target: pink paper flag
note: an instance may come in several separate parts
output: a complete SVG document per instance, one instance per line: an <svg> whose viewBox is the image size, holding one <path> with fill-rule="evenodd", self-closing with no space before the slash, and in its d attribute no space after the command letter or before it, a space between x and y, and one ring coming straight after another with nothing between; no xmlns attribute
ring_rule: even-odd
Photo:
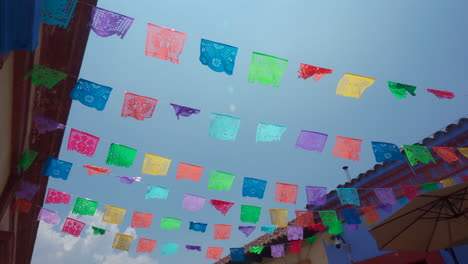
<svg viewBox="0 0 468 264"><path fill-rule="evenodd" d="M138 120L143 120L146 118L151 118L158 102L158 100L152 98L139 95L127 92L126 92L123 106L121 114L122 117L132 117Z"/></svg>
<svg viewBox="0 0 468 264"><path fill-rule="evenodd" d="M62 232L70 234L76 237L80 236L81 233L85 225L85 223L79 221L74 219L70 218L67 217L64 223L62 230Z"/></svg>
<svg viewBox="0 0 468 264"><path fill-rule="evenodd" d="M298 184L290 184L276 182L276 189L275 200L279 202L287 203L291 203L295 204L297 199L298 188Z"/></svg>
<svg viewBox="0 0 468 264"><path fill-rule="evenodd" d="M348 137L337 136L333 154L335 156L352 160L356 161L360 161L360 156L362 140L361 139L347 138Z"/></svg>
<svg viewBox="0 0 468 264"><path fill-rule="evenodd" d="M51 188L48 188L47 196L46 199L45 203L48 204L68 204L70 200L70 194L64 193Z"/></svg>
<svg viewBox="0 0 468 264"><path fill-rule="evenodd" d="M67 150L70 150L75 151L79 153L84 154L89 157L93 156L96 150L97 146L99 142L99 138L90 134L77 130L72 128L70 131L67 148Z"/></svg>
<svg viewBox="0 0 468 264"><path fill-rule="evenodd" d="M178 57L181 53L184 47L185 41L187 37L187 34L152 24L148 23L148 24L145 55L165 60L168 60L174 63L179 64L179 59Z"/></svg>

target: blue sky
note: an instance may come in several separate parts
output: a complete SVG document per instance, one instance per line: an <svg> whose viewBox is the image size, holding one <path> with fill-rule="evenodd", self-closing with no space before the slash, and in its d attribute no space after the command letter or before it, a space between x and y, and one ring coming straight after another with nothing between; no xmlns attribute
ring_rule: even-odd
<svg viewBox="0 0 468 264"><path fill-rule="evenodd" d="M45 206L62 214L62 220L70 213L76 196L92 199L100 203L99 214L106 204L128 209L125 221L121 226L103 225L99 215L92 217L74 217L112 231L104 237L93 237L89 230L78 239L60 233L62 222L54 227L41 223L32 262L85 263L210 263L214 261L205 259L205 249L209 246L225 247L224 256L230 247L239 247L261 235L260 226L270 224L268 208L290 209L289 218L293 218L293 211L305 207L305 185L325 186L332 189L346 180L341 167L347 164L353 177L375 165L370 141L392 142L399 145L415 143L466 114L468 80L464 77L468 66L467 37L458 30L468 23L466 14L468 3L462 0L452 1L448 4L440 1L374 1L370 0L346 1L239 1L228 3L213 0L191 1L114 0L101 2L99 6L135 18L135 22L123 40L115 36L102 38L91 32L82 67L80 77L114 88L105 110L101 112L73 101L59 158L75 164L67 181L50 178L49 186L74 195L70 205ZM189 34L178 65L144 55L147 22ZM252 52L259 52L290 60L279 88L247 83ZM235 46L239 49L233 76L214 72L199 62L199 47L202 38ZM135 254L136 242L128 253L111 249L114 232L122 232L163 242L181 243L178 255L161 256L159 246L152 254ZM142 121L120 117L125 91L151 97L160 100L153 117ZM85 164L111 168L113 176L142 176L145 183L170 188L169 200L145 200L146 184L120 185L118 178L101 175L86 176ZM209 117L211 113L228 114L242 119L236 142L221 141L208 136ZM377 78L377 82L365 91L361 100L335 95L336 84L345 72ZM102 138L95 155L91 158L65 149L71 127ZM237 203L224 217L208 203L201 212L191 212L181 209L184 192ZM361 162L356 162L331 156L336 135L363 139ZM138 149L137 159L131 168L105 165L109 144L114 142ZM329 134L329 139L322 153L306 151L293 147L301 129ZM247 239L237 228L240 223L240 203L263 207L257 230ZM141 166L146 152L173 159L167 176L141 175ZM258 121L289 127L280 142L255 143L255 135ZM219 170L238 175L230 191L209 191L207 187L209 170ZM300 184L297 205L284 204L274 201L275 182ZM175 180L175 173L178 162L185 162L205 167L205 172L199 183ZM241 196L243 176L268 180L264 199L246 198ZM317 82L297 78L300 62L333 69L334 73ZM387 80L417 86L416 97L396 99L387 88ZM156 216L150 229L129 229L132 211L152 213ZM178 120L169 102L201 109L201 114ZM213 240L213 224L232 224L231 240ZM183 219L181 230L159 230L160 218L165 216ZM453 91L457 96L452 100L442 100L426 92L427 88ZM206 234L188 230L189 220L209 223ZM202 245L202 253L186 252L185 244Z"/></svg>

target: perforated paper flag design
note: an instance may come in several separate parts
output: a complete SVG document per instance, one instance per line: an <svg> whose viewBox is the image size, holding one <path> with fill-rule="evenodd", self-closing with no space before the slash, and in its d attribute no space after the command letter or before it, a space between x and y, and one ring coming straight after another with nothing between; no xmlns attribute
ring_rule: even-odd
<svg viewBox="0 0 468 264"><path fill-rule="evenodd" d="M76 5L78 1L76 0L43 0L42 3L41 18L41 22L47 24L52 25L56 25L63 28L67 28L73 14Z"/></svg>
<svg viewBox="0 0 468 264"><path fill-rule="evenodd" d="M230 239L231 229L232 231L232 225L216 224L214 224L214 239L217 240L226 240Z"/></svg>
<svg viewBox="0 0 468 264"><path fill-rule="evenodd" d="M240 126L240 118L224 115L212 113L210 119L209 136L214 137L221 140L225 140L234 141L236 138L238 130Z"/></svg>
<svg viewBox="0 0 468 264"><path fill-rule="evenodd" d="M133 214L131 225L132 228L150 228L154 215L151 214L134 211Z"/></svg>
<svg viewBox="0 0 468 264"><path fill-rule="evenodd" d="M295 204L297 199L298 187L298 185L296 184L276 183L276 189L275 200L279 202L287 203L291 203Z"/></svg>
<svg viewBox="0 0 468 264"><path fill-rule="evenodd" d="M23 170L27 170L32 164L36 158L38 154L39 153L33 150L26 150L23 154L21 159L19 163L17 164L17 168L22 168Z"/></svg>
<svg viewBox="0 0 468 264"><path fill-rule="evenodd" d="M415 92L416 88L416 86L414 86L398 83L388 81L388 86L393 95L397 98L402 99L402 98L406 98L407 94L408 93L412 95L412 96L416 96Z"/></svg>
<svg viewBox="0 0 468 264"><path fill-rule="evenodd" d="M103 222L107 222L113 224L122 224L124 218L126 213L126 209L121 208L113 206L107 205L106 205L102 219Z"/></svg>
<svg viewBox="0 0 468 264"><path fill-rule="evenodd" d="M26 199L17 198L12 208L13 208L14 211L24 213L28 213L30 210L32 205L31 201L25 200Z"/></svg>
<svg viewBox="0 0 468 264"><path fill-rule="evenodd" d="M137 247L136 252L144 252L149 253L153 252L154 248L156 245L157 241L155 240L147 239L143 238L139 238L138 244Z"/></svg>
<svg viewBox="0 0 468 264"><path fill-rule="evenodd" d="M51 88L61 81L67 77L67 74L38 64L34 64L32 70L25 75L24 80L29 79L27 78L31 77L31 82L36 86L43 84L46 88Z"/></svg>
<svg viewBox="0 0 468 264"><path fill-rule="evenodd" d="M199 181L203 173L204 168L194 165L186 163L180 162L178 168L177 167L176 178L177 180L184 179L193 180L191 181L197 182Z"/></svg>
<svg viewBox="0 0 468 264"><path fill-rule="evenodd" d="M244 248L230 248L231 260L234 262L244 262Z"/></svg>
<svg viewBox="0 0 468 264"><path fill-rule="evenodd" d="M374 142L373 140L372 145L373 151L377 162L385 162L397 160L404 160L404 158L401 153L399 149L395 144L382 142Z"/></svg>
<svg viewBox="0 0 468 264"><path fill-rule="evenodd" d="M360 156L362 140L360 139L350 138L339 136L337 136L333 154L335 156L352 160L356 161L360 161Z"/></svg>
<svg viewBox="0 0 468 264"><path fill-rule="evenodd" d="M454 179L456 178L450 178L442 180L440 182L443 186L444 188L452 186L457 184L456 180Z"/></svg>
<svg viewBox="0 0 468 264"><path fill-rule="evenodd" d="M452 99L456 96L455 95L453 92L441 90L427 89L427 91L435 95L437 98L442 99Z"/></svg>
<svg viewBox="0 0 468 264"><path fill-rule="evenodd" d="M110 95L112 88L105 86L83 79L79 79L75 85L72 91L71 90L70 98L74 100L78 100L80 102L84 105L89 107L94 108L100 111L104 110Z"/></svg>
<svg viewBox="0 0 468 264"><path fill-rule="evenodd" d="M130 167L133 163L137 153L137 150L121 145L114 143L112 143L109 150L108 157L107 156L106 164L125 167Z"/></svg>
<svg viewBox="0 0 468 264"><path fill-rule="evenodd" d="M48 190L45 203L48 204L68 204L70 200L70 194L64 193L51 188L48 188Z"/></svg>
<svg viewBox="0 0 468 264"><path fill-rule="evenodd" d="M148 188L146 195L146 199L158 199L167 200L169 189L164 187L158 186L150 185L146 188Z"/></svg>
<svg viewBox="0 0 468 264"><path fill-rule="evenodd" d="M250 234L257 228L254 226L239 226L238 228L246 237L250 236Z"/></svg>
<svg viewBox="0 0 468 264"><path fill-rule="evenodd" d="M241 205L241 222L254 223L254 224L258 222L260 217L261 209L261 207L246 205Z"/></svg>
<svg viewBox="0 0 468 264"><path fill-rule="evenodd" d="M345 73L338 84L336 91L336 94L349 97L360 98L364 91L374 83L375 79L368 77Z"/></svg>
<svg viewBox="0 0 468 264"><path fill-rule="evenodd" d="M337 193L342 204L343 205L355 205L360 206L360 202L358 193L356 188L337 188Z"/></svg>
<svg viewBox="0 0 468 264"><path fill-rule="evenodd" d="M211 201L210 199L210 204L214 206L216 210L220 211L222 213L220 214L226 215L226 214L229 210L234 204L235 203L225 201L217 200L212 199Z"/></svg>
<svg viewBox="0 0 468 264"><path fill-rule="evenodd" d="M96 150L97 146L99 142L99 138L90 134L77 130L72 128L70 131L67 148L67 150L71 150L85 155L89 157L93 156Z"/></svg>
<svg viewBox="0 0 468 264"><path fill-rule="evenodd" d="M293 254L300 253L301 251L302 244L302 240L297 240L299 241L293 241L289 242L290 253Z"/></svg>
<svg viewBox="0 0 468 264"><path fill-rule="evenodd" d="M124 38L125 35L130 28L134 20L133 18L122 15L108 10L93 6L92 11L92 18L89 24L90 28L99 36L103 37L107 37L111 36L115 34L121 38Z"/></svg>
<svg viewBox="0 0 468 264"><path fill-rule="evenodd" d="M62 232L70 234L76 237L80 236L81 233L85 225L85 223L79 221L74 219L70 218L67 217L64 223L62 228Z"/></svg>
<svg viewBox="0 0 468 264"><path fill-rule="evenodd" d="M106 232L106 230L93 226L92 227L94 236L95 235L104 235Z"/></svg>
<svg viewBox="0 0 468 264"><path fill-rule="evenodd" d="M156 175L160 175L164 176L168 174L167 173L171 163L171 160L166 158L151 154L147 153L146 153L143 166L142 169L142 173L145 174Z"/></svg>
<svg viewBox="0 0 468 264"><path fill-rule="evenodd" d="M255 83L257 80L259 84L266 85L273 85L273 87L279 87L282 77L287 65L288 60L283 59L264 54L253 52L251 65L249 70L248 83Z"/></svg>
<svg viewBox="0 0 468 264"><path fill-rule="evenodd" d="M225 172L217 171L212 170L210 173L210 176L208 188L210 190L215 190L222 191L224 190L229 191L236 176Z"/></svg>
<svg viewBox="0 0 468 264"><path fill-rule="evenodd" d="M414 186L404 186L399 188L400 192L407 198L410 200L414 199L418 194L418 187Z"/></svg>
<svg viewBox="0 0 468 264"><path fill-rule="evenodd" d="M249 250L251 253L260 254L261 254L262 250L263 252L264 247L262 246L259 246L255 247L250 247Z"/></svg>
<svg viewBox="0 0 468 264"><path fill-rule="evenodd" d="M392 188L374 188L374 192L379 199L382 203L390 204L394 204L397 202Z"/></svg>
<svg viewBox="0 0 468 264"><path fill-rule="evenodd" d="M201 252L201 246L191 245L186 245L186 249L188 250L197 251Z"/></svg>
<svg viewBox="0 0 468 264"><path fill-rule="evenodd" d="M179 64L179 56L182 52L184 47L187 34L152 24L148 23L145 55L161 59L170 61L174 63Z"/></svg>
<svg viewBox="0 0 468 264"><path fill-rule="evenodd" d="M376 222L380 221L381 218L376 206L371 206L367 207L362 207L361 209L364 213L364 219L367 224L368 225L372 225Z"/></svg>
<svg viewBox="0 0 468 264"><path fill-rule="evenodd" d="M44 116L34 113L33 114L33 118L34 124L40 135L48 132L50 131L54 131L60 129L64 129L65 127L64 125L54 120Z"/></svg>
<svg viewBox="0 0 468 264"><path fill-rule="evenodd" d="M294 240L302 240L303 238L303 229L302 227L294 226L288 226L287 229L288 230L287 237L289 241Z"/></svg>
<svg viewBox="0 0 468 264"><path fill-rule="evenodd" d="M288 224L288 210L282 209L270 209L270 212L271 224L276 226L283 227L287 226Z"/></svg>
<svg viewBox="0 0 468 264"><path fill-rule="evenodd" d="M427 163L426 164L431 162L436 163L433 157L430 152L426 146L412 145L403 145L403 148L411 165L414 166L418 164L418 162L425 163Z"/></svg>
<svg viewBox="0 0 468 264"><path fill-rule="evenodd" d="M324 76L327 74L332 74L334 70L319 67L311 65L301 63L299 73L300 73L299 78L308 79L306 78L313 77L314 81L317 82Z"/></svg>
<svg viewBox="0 0 468 264"><path fill-rule="evenodd" d="M328 136L329 135L316 132L301 130L296 142L296 147L311 151L315 151L322 152L328 137Z"/></svg>
<svg viewBox="0 0 468 264"><path fill-rule="evenodd" d="M362 222L359 216L359 212L354 208L347 208L349 209L345 209L341 210L341 213L343 217L344 217L347 224L361 224Z"/></svg>
<svg viewBox="0 0 468 264"><path fill-rule="evenodd" d="M200 61L203 65L207 65L211 69L216 72L226 72L226 74L231 75L233 74L233 71L237 54L238 48L224 44L207 40L205 39L201 39L200 48Z"/></svg>
<svg viewBox="0 0 468 264"><path fill-rule="evenodd" d="M48 224L55 225L56 225L59 223L60 219L60 215L57 213L47 209L43 208L42 207L38 216L38 221L42 221Z"/></svg>
<svg viewBox="0 0 468 264"><path fill-rule="evenodd" d="M313 212L308 210L297 210L295 211L296 217L296 225L302 227L308 227L314 225L315 223Z"/></svg>
<svg viewBox="0 0 468 264"><path fill-rule="evenodd" d="M177 243L167 243L167 242L162 244L162 255L172 255L177 254L179 246L179 244Z"/></svg>
<svg viewBox="0 0 468 264"><path fill-rule="evenodd" d="M327 189L328 188L324 187L306 186L307 204L314 205L324 205L326 202L326 195Z"/></svg>
<svg viewBox="0 0 468 264"><path fill-rule="evenodd" d="M182 221L183 220L179 219L168 217L162 217L160 227L160 229L179 230L182 222Z"/></svg>
<svg viewBox="0 0 468 264"><path fill-rule="evenodd" d="M432 147L432 151L433 150L446 162L450 163L454 162L459 161L459 159L456 154L455 151L455 149L450 147Z"/></svg>
<svg viewBox="0 0 468 264"><path fill-rule="evenodd" d="M120 180L120 183L127 184L133 184L135 182L141 182L141 177L132 177L122 176L118 176Z"/></svg>
<svg viewBox="0 0 468 264"><path fill-rule="evenodd" d="M258 124L256 136L256 141L259 142L265 142L280 141L282 136L287 129L287 127L283 126L276 125L259 122Z"/></svg>
<svg viewBox="0 0 468 264"><path fill-rule="evenodd" d="M275 245L271 245L271 256L274 258L280 258L285 256L284 244L277 244Z"/></svg>
<svg viewBox="0 0 468 264"><path fill-rule="evenodd" d="M206 199L205 197L189 194L184 194L184 198L182 204L183 209L190 211L199 211L203 209Z"/></svg>
<svg viewBox="0 0 468 264"><path fill-rule="evenodd" d="M275 226L263 226L261 227L261 231L262 231L271 235L272 234L273 234L277 227Z"/></svg>
<svg viewBox="0 0 468 264"><path fill-rule="evenodd" d="M87 174L88 176L96 174L105 174L110 175L110 171L111 172L109 168L105 168L99 167L88 165L83 165L83 167L87 169Z"/></svg>
<svg viewBox="0 0 468 264"><path fill-rule="evenodd" d="M93 216L95 213L98 206L98 202L78 197L77 196L75 204L72 211L73 214L88 215Z"/></svg>
<svg viewBox="0 0 468 264"><path fill-rule="evenodd" d="M334 235L343 233L343 230L342 223L337 217L336 211L330 210L326 211L319 211L319 214L321 218L324 225L329 227L328 232L330 234Z"/></svg>
<svg viewBox="0 0 468 264"><path fill-rule="evenodd" d="M128 251L130 248L132 244L134 237L132 236L127 235L119 233L118 233L116 234L115 234L112 246L112 248L121 250L126 251Z"/></svg>
<svg viewBox="0 0 468 264"><path fill-rule="evenodd" d="M242 194L243 197L254 197L259 199L263 199L264 194L266 187L267 181L263 180L245 177L244 178Z"/></svg>
<svg viewBox="0 0 468 264"><path fill-rule="evenodd" d="M171 107L172 105L173 107L178 120L179 118L180 120L180 116L187 117L192 116L190 115L195 115L200 113L200 110L198 109L192 108L185 106L170 103Z"/></svg>
<svg viewBox="0 0 468 264"><path fill-rule="evenodd" d="M157 105L158 100L152 98L139 95L127 92L126 92L121 114L122 117L132 117L138 120L143 120L146 118L151 118Z"/></svg>
<svg viewBox="0 0 468 264"><path fill-rule="evenodd" d="M17 198L21 198L27 200L32 200L38 191L40 187L40 185L27 181L22 181L21 184L19 191L16 192L15 195Z"/></svg>
<svg viewBox="0 0 468 264"><path fill-rule="evenodd" d="M216 260L221 258L222 254L224 248L222 247L208 247L206 252L206 256L204 256L208 259L214 259Z"/></svg>
<svg viewBox="0 0 468 264"><path fill-rule="evenodd" d="M423 189L427 192L429 192L434 191L439 189L439 188L436 182L431 182L427 183L421 185L422 189Z"/></svg>
<svg viewBox="0 0 468 264"><path fill-rule="evenodd" d="M193 222L191 221L189 226L189 230L194 230L192 231L200 232L204 233L206 230L207 224L203 223Z"/></svg>
<svg viewBox="0 0 468 264"><path fill-rule="evenodd" d="M52 177L67 180L68 177L73 164L72 163L60 160L50 157L48 157L45 164L42 174Z"/></svg>

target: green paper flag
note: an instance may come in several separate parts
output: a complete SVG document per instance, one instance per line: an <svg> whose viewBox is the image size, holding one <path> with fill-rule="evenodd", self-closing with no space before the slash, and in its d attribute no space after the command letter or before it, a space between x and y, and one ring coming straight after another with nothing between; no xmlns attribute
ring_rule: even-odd
<svg viewBox="0 0 468 264"><path fill-rule="evenodd" d="M31 77L31 82L36 86L42 84L48 88L52 88L54 86L59 82L68 76L67 75L66 73L43 66L42 65L34 64L32 70L25 75L24 80L29 79L27 78Z"/></svg>
<svg viewBox="0 0 468 264"><path fill-rule="evenodd" d="M436 162L432 155L426 146L414 145L403 145L403 148L408 159L411 165L414 166L418 164L418 161L426 164L431 162L436 163Z"/></svg>
<svg viewBox="0 0 468 264"><path fill-rule="evenodd" d="M98 202L78 197L77 196L75 204L72 211L73 214L87 215L92 216L94 215L96 210L98 206Z"/></svg>
<svg viewBox="0 0 468 264"><path fill-rule="evenodd" d="M416 88L417 87L409 85L398 83L388 81L388 87L395 97L401 99L406 97L407 92L411 94L412 96L416 96L415 92Z"/></svg>
<svg viewBox="0 0 468 264"><path fill-rule="evenodd" d="M17 168L21 168L24 170L26 170L31 166L38 154L38 152L31 150L26 150L23 154L21 159L17 166Z"/></svg>
<svg viewBox="0 0 468 264"><path fill-rule="evenodd" d="M342 222L338 220L339 221L333 221L328 224L329 228L328 233L334 235L342 234L343 232L343 226Z"/></svg>
<svg viewBox="0 0 468 264"><path fill-rule="evenodd" d="M422 187L425 191L429 192L434 191L439 189L439 188L436 182L428 182L430 183L423 184Z"/></svg>
<svg viewBox="0 0 468 264"><path fill-rule="evenodd" d="M259 220L260 215L261 211L261 207L245 205L241 205L241 222L253 223L257 223Z"/></svg>
<svg viewBox="0 0 468 264"><path fill-rule="evenodd" d="M210 176L208 188L210 190L218 190L220 191L225 190L229 191L236 176L235 175L224 172L216 171L212 170L210 173Z"/></svg>
<svg viewBox="0 0 468 264"><path fill-rule="evenodd" d="M268 55L254 52L252 54L252 62L249 71L248 82L253 83L257 80L259 84L266 85L273 85L273 87L279 87L282 77L288 63L288 60L283 59Z"/></svg>
<svg viewBox="0 0 468 264"><path fill-rule="evenodd" d="M257 246L255 247L250 247L250 252L253 253L257 254L261 254L262 250L263 252L264 246Z"/></svg>
<svg viewBox="0 0 468 264"><path fill-rule="evenodd" d="M161 220L160 229L166 229L175 230L179 230L181 225L182 220L180 219L173 218L169 217L163 217Z"/></svg>
<svg viewBox="0 0 468 264"><path fill-rule="evenodd" d="M103 229L93 226L92 227L94 236L95 235L104 235L106 231Z"/></svg>
<svg viewBox="0 0 468 264"><path fill-rule="evenodd" d="M126 167L130 167L133 163L137 153L137 150L121 145L113 143L112 143L109 150L108 156L106 162L106 164Z"/></svg>
<svg viewBox="0 0 468 264"><path fill-rule="evenodd" d="M313 236L313 237L306 238L306 241L311 245L316 241L318 237L317 236Z"/></svg>

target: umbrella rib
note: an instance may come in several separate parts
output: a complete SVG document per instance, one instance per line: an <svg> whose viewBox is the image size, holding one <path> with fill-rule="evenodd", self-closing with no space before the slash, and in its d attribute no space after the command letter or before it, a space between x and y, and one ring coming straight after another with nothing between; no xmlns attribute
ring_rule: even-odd
<svg viewBox="0 0 468 264"><path fill-rule="evenodd" d="M465 200L468 200L468 199L463 199L460 203L459 207L459 211L461 211L463 204ZM463 197L465 197L467 193L467 189L465 189L464 192Z"/></svg>
<svg viewBox="0 0 468 264"><path fill-rule="evenodd" d="M434 234L438 224L442 209L442 206L440 206L439 209L439 215L437 216L437 220L435 222L434 227L430 236L429 242L426 248L426 252L428 252L428 250L431 244L434 237ZM443 202L445 202L444 200Z"/></svg>
<svg viewBox="0 0 468 264"><path fill-rule="evenodd" d="M420 208L416 209L418 210L432 213L439 213L440 215L444 215L449 217L453 215L449 214L443 213L439 211L439 212L434 211Z"/></svg>
<svg viewBox="0 0 468 264"><path fill-rule="evenodd" d="M396 235L389 241L386 243L381 247L382 249L394 240L405 231L413 225L422 217L428 213L429 212L425 212L418 217L412 222L408 225ZM428 210L430 210L436 206L438 201L439 200L436 200L430 203L434 203L430 209ZM397 219L393 219L393 220L389 222L392 222ZM414 211L416 210L411 210ZM399 216L398 218L400 218ZM387 223L389 223L388 221Z"/></svg>

